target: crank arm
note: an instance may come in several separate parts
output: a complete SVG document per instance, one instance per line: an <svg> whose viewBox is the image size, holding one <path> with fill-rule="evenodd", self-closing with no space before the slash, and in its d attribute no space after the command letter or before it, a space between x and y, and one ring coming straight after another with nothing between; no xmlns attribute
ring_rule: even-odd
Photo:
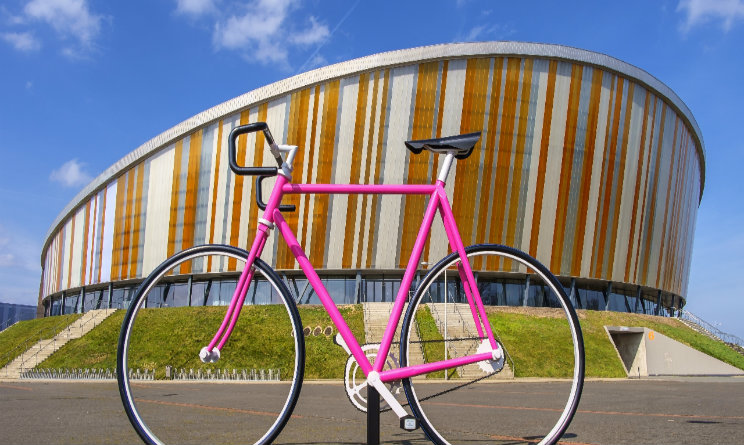
<svg viewBox="0 0 744 445"><path fill-rule="evenodd" d="M371 371L367 377L366 383L377 390L380 395L399 418L403 418L409 415L390 391L380 379L379 373L375 371Z"/></svg>

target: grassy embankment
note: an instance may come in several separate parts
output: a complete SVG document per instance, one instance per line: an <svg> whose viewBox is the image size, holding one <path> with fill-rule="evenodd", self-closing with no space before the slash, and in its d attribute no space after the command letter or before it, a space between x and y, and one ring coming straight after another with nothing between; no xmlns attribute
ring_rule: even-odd
<svg viewBox="0 0 744 445"><path fill-rule="evenodd" d="M135 341L142 342L137 349L143 352L132 358L132 368L156 368L160 377L166 364L180 369L219 368L223 369L280 368L286 376L291 364L277 361L275 357L286 356L281 351L291 346L289 325L283 326L276 320L285 319L284 309L279 306L246 306L219 363L209 365L201 364L195 354L210 338L224 315L224 308L176 308L149 310L143 320L142 332ZM489 319L494 330L499 334L514 362L516 377L564 377L570 374L572 367L570 344L565 338L566 324L552 309L489 308ZM604 329L605 325L647 327L744 370L744 357L722 344L692 331L677 320L643 315L595 311L579 311L586 351L586 376L591 377L626 377L622 365ZM124 311L118 311L83 338L72 341L40 365L39 368L115 368L116 346ZM330 339L322 335L306 338L307 359L305 376L309 379L342 378L347 354ZM328 326L332 323L322 307L302 306L300 310L303 326ZM340 310L359 339L364 331L361 306L345 306ZM436 335L434 321L428 312L422 312L417 318L422 335L431 338ZM440 356L443 345L436 343L424 344L427 355ZM169 348L157 347L164 338L169 340ZM269 347L260 338L270 338ZM203 332L201 337L194 332Z"/></svg>
<svg viewBox="0 0 744 445"><path fill-rule="evenodd" d="M545 309L521 311L508 309L492 308L489 313L489 319L494 330L499 333L515 363L517 377L533 376L552 377L565 377L570 375L572 367L572 355L567 337L567 324L558 310ZM603 326L622 326L645 327L660 333L739 368L744 370L744 357L725 345L693 331L676 319L637 314L583 310L578 313L584 338L586 361L586 376L591 377L626 377L625 371ZM542 349L540 345L549 345L550 349ZM561 338L565 341L555 341Z"/></svg>
<svg viewBox="0 0 744 445"><path fill-rule="evenodd" d="M198 351L209 342L219 326L225 314L225 307L188 307L144 310L132 341L130 368L156 369L156 377L163 377L166 364L178 369L249 369L280 369L283 376L291 375L293 343L289 321L283 306L276 305L244 306L231 338L223 349L221 359L215 364L202 364L197 357ZM118 311L84 337L72 341L39 365L38 368L114 368L116 364L116 350L119 333L125 312ZM306 352L305 379L342 378L347 357L343 349L333 343L332 338L322 335L306 337ZM300 311L303 326L324 328L332 324L323 307L301 306ZM346 306L339 309L354 333L364 333L362 306Z"/></svg>
<svg viewBox="0 0 744 445"><path fill-rule="evenodd" d="M8 328L0 332L0 368L5 366L40 340L49 339L53 337L83 315L79 314L69 314L60 316L43 318L19 322Z"/></svg>

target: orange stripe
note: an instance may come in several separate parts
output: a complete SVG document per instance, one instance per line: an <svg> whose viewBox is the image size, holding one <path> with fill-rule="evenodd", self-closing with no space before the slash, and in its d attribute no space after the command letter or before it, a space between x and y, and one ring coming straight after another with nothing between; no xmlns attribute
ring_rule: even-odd
<svg viewBox="0 0 744 445"><path fill-rule="evenodd" d="M106 201L107 193L105 187L102 192L103 197L102 200L102 216L100 224L101 226L101 234L99 242L100 244L98 263L99 264L97 280L100 284L101 280L102 261L103 253L104 232L105 226Z"/></svg>
<svg viewBox="0 0 744 445"><path fill-rule="evenodd" d="M611 85L609 96L609 101L603 149L604 154L602 163L600 187L596 204L597 209L593 237L592 254L590 264L590 276L595 277L596 269L596 264L598 260L601 262L601 254L603 247L599 244L601 222L603 215L601 209L603 202L603 194L607 186L607 179L608 157L612 155L612 150L608 150L607 145L611 139L612 127L612 118L617 115L616 110L611 111L615 102L616 104L616 92L619 79L615 76Z"/></svg>
<svg viewBox="0 0 744 445"><path fill-rule="evenodd" d="M298 111L300 99L300 92L295 92L290 94L290 107L288 119L287 138L287 144L297 145L298 117ZM292 256L285 243L278 243L275 260L276 268L280 269L289 268L285 264L287 261L288 255ZM286 217L287 222L291 225L290 219L294 216L296 222L296 214L288 213ZM283 203L289 203L295 196L290 195L283 199ZM300 162L296 162L294 166L300 166ZM301 174L297 175L301 177ZM293 227L293 232L295 231Z"/></svg>
<svg viewBox="0 0 744 445"><path fill-rule="evenodd" d="M141 227L142 216L146 209L142 210L142 199L144 179L144 161L137 166L137 176L136 191L134 205L134 220L133 235L132 250L130 264L129 278L134 278L138 276L137 265L139 257L139 235Z"/></svg>
<svg viewBox="0 0 744 445"><path fill-rule="evenodd" d="M125 217L124 222L124 237L122 249L122 257L120 278L123 279L129 278L129 263L132 233L132 228L134 216L133 206L134 200L133 198L135 186L135 177L136 167L129 170L128 174Z"/></svg>
<svg viewBox="0 0 744 445"><path fill-rule="evenodd" d="M644 177L643 187L641 189L643 194L638 223L638 235L636 245L636 255L633 268L633 282L638 282L638 270L640 266L642 254L641 247L641 242L644 232L644 222L646 207L646 199L649 193L648 186L648 180L650 175L651 163L651 155L653 151L653 139L656 121L656 111L658 100L659 99L653 96L653 105L651 125L649 132L649 137L648 150L646 156L646 169Z"/></svg>
<svg viewBox="0 0 744 445"><path fill-rule="evenodd" d="M677 281L678 271L681 262L673 259L681 259L685 257L679 250L681 244L680 240L682 221L684 214L688 197L684 196L684 185L687 181L688 174L687 166L689 162L688 154L691 152L687 149L689 142L689 132L683 127L684 136L684 140L679 149L682 150L682 161L679 167L679 171L675 195L675 213L673 219L674 223L673 238L673 246L672 251L675 254L669 257L673 269L672 273L668 275L667 288L673 288L678 294L682 293Z"/></svg>
<svg viewBox="0 0 744 445"><path fill-rule="evenodd" d="M307 148L304 146L307 133L309 104L310 96L310 89L306 89L292 94L290 106L290 111L289 128L287 134L287 143L290 145L297 145L299 148L295 158L293 177L302 178L304 171L304 159ZM296 211L287 213L285 217L294 234L297 233L297 228L299 224L300 195L286 195L283 199L283 203L288 204L295 205ZM290 269L294 267L295 259L293 255L285 243L278 243L276 264L279 269Z"/></svg>
<svg viewBox="0 0 744 445"><path fill-rule="evenodd" d="M376 109L378 93L379 77L380 71L375 71L374 76L371 107L369 130L368 128L367 143L365 150L366 155L365 162L365 173L364 184L370 184L371 169L372 148L376 118ZM362 204L360 221L360 225L358 230L359 234L355 267L362 268L362 254L364 243L364 234L367 229L367 208L369 195L365 194L362 197Z"/></svg>
<svg viewBox="0 0 744 445"><path fill-rule="evenodd" d="M201 129L191 135L190 139L186 189L186 194L184 202L184 213L182 237L182 244L181 248L185 249L193 246L195 235L195 222L197 206L198 186L198 180L199 176L203 133ZM181 273L190 273L192 269L192 262L188 261L181 266Z"/></svg>
<svg viewBox="0 0 744 445"><path fill-rule="evenodd" d="M640 281L646 285L648 282L647 278L650 260L649 256L650 254L651 242L653 237L656 201L660 167L665 123L666 105L662 102L661 118L655 166L654 184L651 190L652 193L650 205L649 222L649 232L644 246L643 269Z"/></svg>
<svg viewBox="0 0 744 445"><path fill-rule="evenodd" d="M411 136L413 140L431 138L436 96L436 82L438 70L438 62L431 62L418 65L418 81L416 87L416 94ZM412 251L419 229L422 216L425 210L425 197L421 195L410 195L403 197L405 201L399 256L399 267L404 268L407 263L407 259ZM407 184L420 184L429 182L428 168L431 156L430 151L426 150L418 154L407 152L408 161Z"/></svg>
<svg viewBox="0 0 744 445"><path fill-rule="evenodd" d="M630 125L634 93L634 84L630 81L629 84L626 105L623 135L623 141L620 156L619 173L617 181L617 186L615 190L615 201L612 224L611 234L608 241L609 245L609 255L606 276L611 279L613 272L618 227L620 219L620 207L624 186L624 179L627 154L628 140L630 136Z"/></svg>
<svg viewBox="0 0 744 445"><path fill-rule="evenodd" d="M547 85L546 90L546 101L544 110L541 145L537 176L537 180L531 232L530 239L530 248L529 252L531 256L536 257L538 245L541 220L542 203L545 181L545 176L550 138L550 133L552 118L552 112L555 89L557 66L557 61L550 61Z"/></svg>
<svg viewBox="0 0 744 445"><path fill-rule="evenodd" d="M512 183L510 201L509 215L507 223L507 241L508 245L517 245L515 233L517 229L519 207L525 148L531 90L532 86L532 75L533 63L532 59L526 59L524 63L524 69L522 77L522 91L519 116L516 151L514 155L515 160L512 169ZM512 271L512 260L505 260L505 268Z"/></svg>
<svg viewBox="0 0 744 445"><path fill-rule="evenodd" d="M380 109L380 118L378 130L378 135L376 159L375 174L375 184L380 182L382 161L381 160L385 128L388 94L389 78L390 70L386 69L384 75L382 97L382 101ZM376 226L378 195L373 195L372 199L368 238L366 261L366 267L369 268L373 267L373 247L375 243L374 235Z"/></svg>
<svg viewBox="0 0 744 445"><path fill-rule="evenodd" d="M466 67L465 91L463 97L460 133L479 131L483 129L483 116L485 112L486 96L491 59L478 58L468 60ZM461 221L460 227L460 235L465 244L471 244L473 239L473 223L479 204L476 199L478 180L478 174L472 174L478 167L478 161L472 158L467 161L456 162L456 172L454 194L460 198L453 202L453 211L456 220ZM480 157L482 144L480 139L473 151ZM519 64L518 59L513 59Z"/></svg>
<svg viewBox="0 0 744 445"><path fill-rule="evenodd" d="M570 193L570 186L573 175L573 160L575 152L575 143L582 83L583 69L581 65L573 64L569 92L569 98L566 118L562 160L559 183L558 200L556 208L554 231L554 237L550 268L552 272L557 274L561 273L562 259L564 248L565 229L568 209L568 200Z"/></svg>
<svg viewBox="0 0 744 445"><path fill-rule="evenodd" d="M125 215L125 209L124 205L126 197L126 187L128 171L117 179L117 188L115 214L114 227L111 269L110 277L111 281L115 281L119 279L120 275L122 249L123 231Z"/></svg>
<svg viewBox="0 0 744 445"><path fill-rule="evenodd" d="M168 248L167 253L168 257L172 256L176 251L176 242L175 238L178 218L178 204L182 158L183 144L183 140L178 140L175 145L175 152L173 168L173 180L171 194L171 196L168 242Z"/></svg>
<svg viewBox="0 0 744 445"><path fill-rule="evenodd" d="M255 234L257 230L257 222L259 209L255 202L256 192L255 187L251 187L250 198L248 203L249 207L248 230L248 242L251 243L251 234ZM252 166L263 166L263 155L266 148L265 138L262 132L256 133L253 162ZM258 113L257 122L265 122L267 118L268 102L258 106ZM237 261L228 262L229 270L236 270L237 266Z"/></svg>
<svg viewBox="0 0 744 445"><path fill-rule="evenodd" d="M90 216L90 200L86 202L85 211L83 241L80 282L81 286L85 286L85 282L87 267L88 239Z"/></svg>
<svg viewBox="0 0 744 445"><path fill-rule="evenodd" d="M490 198L493 202L490 232L488 238L489 242L505 243L504 234L504 226L507 213L507 195L509 178L512 174L511 157L513 151L514 121L518 99L519 76L521 68L521 60L514 58L507 58L507 64L506 79L504 89L502 110L500 114L502 117L496 167L496 177L494 183L494 191ZM488 260L488 269L510 266L510 262L502 265L500 259L496 261ZM489 199L486 195L483 199Z"/></svg>
<svg viewBox="0 0 744 445"><path fill-rule="evenodd" d="M480 177L480 197L491 197L492 180L496 175L494 171L494 157L497 150L495 146L495 139L498 132L499 117L498 113L501 94L501 89L503 65L503 58L495 58L493 64L493 70L491 86L491 93L489 111L489 117L486 134L482 147L485 152L483 168ZM481 207L478 217L476 232L477 242L490 242L487 238L486 229L488 221L488 204ZM483 268L482 257L476 257L473 263L474 269L478 270Z"/></svg>
<svg viewBox="0 0 744 445"><path fill-rule="evenodd" d="M605 164L603 169L604 193L602 200L602 206L601 219L597 221L598 237L598 241L595 260L595 270L593 276L596 278L604 278L604 253L607 241L607 227L609 220L609 208L611 200L614 177L614 167L616 162L617 150L617 139L619 131L619 127L623 93L625 80L621 77L617 77L617 86L615 93L613 119L611 131L611 140L608 155L605 159Z"/></svg>
<svg viewBox="0 0 744 445"><path fill-rule="evenodd" d="M93 208L93 220L91 226L93 230L91 247L91 252L88 269L88 273L89 281L91 284L96 282L93 277L94 268L95 260L95 248L96 242L95 232L97 220L98 204L99 198L96 194L92 200L94 205Z"/></svg>
<svg viewBox="0 0 744 445"><path fill-rule="evenodd" d="M435 137L437 138L441 137L441 132L444 108L447 81L448 61L446 60L442 62L441 75L441 79L439 85L440 95L438 103L437 124L435 132ZM432 156L432 167L431 169L432 175L431 181L438 172L438 164L439 156ZM425 244L422 256L423 259L428 261L431 241L431 236L429 236ZM425 269L427 266L423 266Z"/></svg>
<svg viewBox="0 0 744 445"><path fill-rule="evenodd" d="M64 229L61 229L58 235L56 250L57 264L57 274L56 278L57 286L55 292L61 290L62 286L62 267L64 262L63 253L64 233Z"/></svg>
<svg viewBox="0 0 744 445"><path fill-rule="evenodd" d="M306 175L304 177L304 182L308 183L312 181L312 176L314 164L315 151L316 131L320 93L320 86L316 85L314 89L314 96L312 116L310 143L306 149L308 152L308 166ZM308 219L309 215L310 202L315 199L313 195L301 195L302 202L304 203L303 220L304 222L302 232L299 241L307 244L307 234L311 221Z"/></svg>
<svg viewBox="0 0 744 445"><path fill-rule="evenodd" d="M666 240L671 231L667 229L668 213L670 202L670 194L672 186L672 179L674 178L675 166L676 146L677 140L679 119L675 119L675 126L673 136L671 159L669 167L669 172L666 190L665 205L660 248L659 255L659 260L657 270L656 282L655 286L659 289L659 283L661 276L662 265L666 265L665 258L665 253Z"/></svg>
<svg viewBox="0 0 744 445"><path fill-rule="evenodd" d="M75 222L76 218L74 215L71 219L71 232L70 247L68 250L68 273L67 288L71 288L71 278L73 274L72 267L72 262L74 250L75 230Z"/></svg>
<svg viewBox="0 0 744 445"><path fill-rule="evenodd" d="M363 147L364 130L366 121L366 114L369 74L360 74L355 121L355 128L352 149L352 158L350 176L350 184L360 184L361 159ZM342 268L350 268L352 264L353 239L359 223L356 214L358 195L348 195L347 210L344 240L344 246L342 258Z"/></svg>
<svg viewBox="0 0 744 445"><path fill-rule="evenodd" d="M326 84L323 109L322 128L318 153L318 168L317 183L329 183L331 179L334 152L340 81L335 79ZM324 267L326 263L325 255L326 239L326 226L329 196L324 194L316 197L313 215L313 223L312 256L318 267Z"/></svg>
<svg viewBox="0 0 744 445"><path fill-rule="evenodd" d="M241 175L234 175L232 206L232 211L230 225L230 245L239 246L239 238L240 224L243 196L243 186L245 177ZM239 165L245 165L247 139L247 135L243 135L238 138L237 157L237 161ZM248 123L249 114L248 110L243 110L240 115L239 125L244 125ZM237 262L235 258L228 259L228 270L232 271L236 270ZM256 133L257 137L263 139L262 133ZM261 152L264 149L262 145Z"/></svg>
<svg viewBox="0 0 744 445"><path fill-rule="evenodd" d="M625 283L630 281L630 271L633 260L633 242L635 237L637 220L636 215L638 211L638 203L641 183L643 172L643 161L645 150L645 144L647 128L649 101L650 103L650 94L647 90L643 110L643 118L639 149L639 155L637 164L636 179L634 195L632 202L632 206L629 241L627 248L627 255L624 279Z"/></svg>
<svg viewBox="0 0 744 445"><path fill-rule="evenodd" d="M214 174L214 177L212 193L212 201L211 216L210 231L208 241L209 245L214 243L214 238L216 211L218 206L217 202L218 196L218 186L220 174L221 150L221 145L223 133L223 121L220 119L218 126L218 131L216 147L215 166L213 170ZM212 258L211 254L208 258L207 263L206 272L210 272L212 269Z"/></svg>
<svg viewBox="0 0 744 445"><path fill-rule="evenodd" d="M593 69L592 86L589 104L589 112L587 122L587 127L586 138L584 146L585 151L580 181L581 187L578 202L576 229L573 234L573 253L571 261L571 274L579 277L581 268L582 256L584 244L584 235L586 228L586 222L589 204L589 194L591 186L592 171L595 153L596 135L599 118L599 104L601 97L603 70Z"/></svg>

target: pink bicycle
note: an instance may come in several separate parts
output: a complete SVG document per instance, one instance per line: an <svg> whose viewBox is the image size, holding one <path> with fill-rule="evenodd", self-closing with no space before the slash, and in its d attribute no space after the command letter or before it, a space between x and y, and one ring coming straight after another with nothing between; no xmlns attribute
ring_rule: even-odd
<svg viewBox="0 0 744 445"><path fill-rule="evenodd" d="M124 319L118 344L117 367L119 389L128 417L141 438L148 443L212 441L266 443L274 441L292 415L305 376L305 344L322 349L343 347L348 355L345 378L347 395L356 408L366 410L366 389L371 386L380 394L384 411L393 411L406 431L420 427L433 443L487 443L520 440L554 444L566 431L580 400L584 375L584 348L579 320L561 283L539 262L519 250L497 244L463 245L444 185L454 161L469 158L481 133L405 142L414 156L426 149L442 157L436 183L429 185L294 184L291 180L297 147L276 144L265 122L235 127L229 136L229 164L236 175L258 175L256 199L264 214L257 221L250 251L224 245L203 245L180 251L155 269L137 289ZM358 306L337 307L283 214L295 207L281 203L283 196L294 194L428 195L424 217L379 343L361 344L344 316L359 319ZM260 256L273 229L280 233L337 331L335 342L305 336L295 299L282 278ZM229 278L227 271L240 270L229 305L206 307L187 323L167 324L180 308L150 310L168 305L169 298L206 303L226 281L209 281L216 271ZM550 327L526 335L514 327L524 315L505 309L509 286L520 286L525 305L554 307L541 316ZM245 167L238 165L237 142L240 134L262 132L278 167ZM437 212L441 217L451 253L430 268L424 277L417 271ZM561 378L535 391L530 387L497 385L501 376L518 374L522 368L526 374ZM152 369L167 362L166 370L156 372L156 381L137 380L138 368ZM260 180L273 176L277 177L267 203L261 201ZM525 413L527 428L510 426L504 411ZM232 334L248 338L238 349L225 346ZM161 340L156 350L138 351L154 339ZM318 311L309 309L302 314L313 324ZM176 373L188 383L167 385ZM393 345L404 310L397 351ZM528 398L526 403L511 400L515 393ZM180 285L188 295L177 297ZM235 431L235 422L240 422L240 436Z"/></svg>

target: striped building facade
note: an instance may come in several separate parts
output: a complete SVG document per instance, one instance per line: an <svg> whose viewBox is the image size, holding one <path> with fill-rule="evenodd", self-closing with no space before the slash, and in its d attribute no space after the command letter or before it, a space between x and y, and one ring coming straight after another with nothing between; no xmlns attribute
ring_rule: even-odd
<svg viewBox="0 0 744 445"><path fill-rule="evenodd" d="M276 140L299 146L293 182L371 184L432 183L440 161L427 151L415 156L404 148L403 141L482 131L482 136L471 157L456 164L446 185L465 244L491 242L511 245L528 252L550 268L574 295L579 307L598 308L579 299L580 291L604 294L604 308L649 312L635 300L652 303L655 312L685 304L696 215L704 183L704 150L699 129L686 105L666 86L643 71L608 56L554 45L499 42L444 45L385 53L322 68L255 90L204 112L159 135L101 174L66 207L51 227L42 254L40 309L50 314L110 305L117 288L131 289L165 258L192 245L220 243L249 248L259 215L253 180L231 174L227 161L227 136L234 126L266 120ZM411 251L426 204L424 196L291 195L282 201L298 208L285 216L315 267L323 274L348 280L341 288L359 302L359 279L376 276L399 277ZM261 134L240 138L237 154L242 165L274 165ZM292 278L299 267L282 240L272 235L262 258ZM441 222L436 222L422 261L433 264L449 252ZM234 262L201 265L202 270L181 270L182 275L235 271ZM625 298L625 306L608 302L612 294ZM500 264L501 270L510 271L516 265Z"/></svg>

